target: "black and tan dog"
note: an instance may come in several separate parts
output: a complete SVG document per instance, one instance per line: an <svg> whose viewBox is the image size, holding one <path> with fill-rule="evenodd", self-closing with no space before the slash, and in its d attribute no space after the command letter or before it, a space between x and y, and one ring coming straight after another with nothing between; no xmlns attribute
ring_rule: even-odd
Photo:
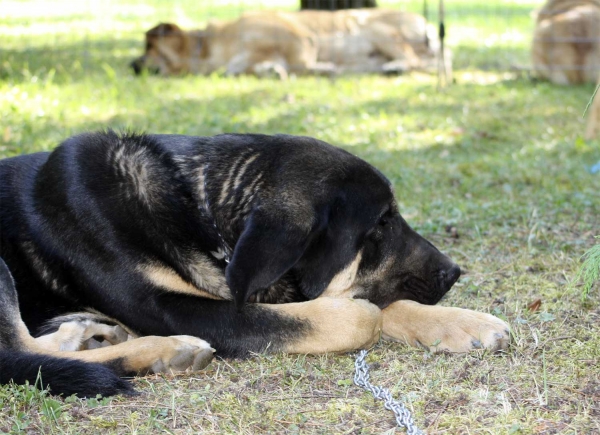
<svg viewBox="0 0 600 435"><path fill-rule="evenodd" d="M192 137L169 135L121 135L110 132L79 135L66 141L53 152L21 156L0 161L1 255L15 279L0 265L0 381L34 382L40 365L43 380L55 393L108 394L131 391L131 387L116 376L128 373L193 370L206 366L215 351L223 357L242 357L252 352L324 353L348 351L371 346L381 337L458 353L478 348L503 349L508 343L508 325L491 315L461 309L434 306L459 278L460 268L407 225L399 213L389 181L374 167L347 152L312 138L281 135L222 135L214 137Z"/></svg>

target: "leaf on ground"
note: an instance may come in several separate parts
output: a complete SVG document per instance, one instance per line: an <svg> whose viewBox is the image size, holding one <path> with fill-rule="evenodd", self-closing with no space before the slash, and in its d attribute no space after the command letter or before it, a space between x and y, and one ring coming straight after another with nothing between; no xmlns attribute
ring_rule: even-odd
<svg viewBox="0 0 600 435"><path fill-rule="evenodd" d="M527 306L528 310L531 312L535 312L539 311L540 307L541 307L542 301L540 298L537 298Z"/></svg>

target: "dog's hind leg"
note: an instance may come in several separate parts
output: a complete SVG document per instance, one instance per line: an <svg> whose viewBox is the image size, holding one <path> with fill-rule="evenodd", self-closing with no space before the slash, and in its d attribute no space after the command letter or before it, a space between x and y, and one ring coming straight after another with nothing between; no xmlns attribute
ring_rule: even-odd
<svg viewBox="0 0 600 435"><path fill-rule="evenodd" d="M63 358L37 351L41 346L36 345L20 315L17 294L14 282L5 263L0 258L0 384L5 384L12 381L18 384L24 384L37 385L39 380L44 386L50 385L53 393L69 395L92 396L99 394L106 396L117 394L130 394L134 392L132 386L127 382L121 379L108 367L98 364L91 364Z"/></svg>
<svg viewBox="0 0 600 435"><path fill-rule="evenodd" d="M184 336L161 337L151 336L139 338L133 333L106 316L86 312L70 314L53 319L44 326L46 330L54 329L55 331L33 339L28 337L23 338L35 352L42 353L49 353L85 361L103 363L108 365L121 375L144 373L177 372L189 370L195 371L205 368L212 359L214 351L207 342L196 337Z"/></svg>
<svg viewBox="0 0 600 435"><path fill-rule="evenodd" d="M23 323L20 327L19 336L26 349L31 352L103 364L108 366L120 375L127 375L169 372L196 371L205 368L213 358L214 349L204 340L194 337L183 335L166 337L148 336L126 341L110 346L79 351L63 350L64 348L77 347L81 337L85 337L85 326L67 323L63 331L59 329L54 336L46 340L42 337L34 338L30 336ZM97 325L89 329L94 332ZM59 350L54 349L58 346Z"/></svg>
<svg viewBox="0 0 600 435"><path fill-rule="evenodd" d="M284 58L277 55L268 56L260 53L245 51L232 57L227 66L226 75L236 75L248 73L253 74L259 77L265 77L270 75L274 75L281 80L288 80L288 68Z"/></svg>
<svg viewBox="0 0 600 435"><path fill-rule="evenodd" d="M79 312L56 317L47 322L41 330L47 333L35 339L36 345L72 358L93 362L107 363L122 375L128 374L191 371L203 369L212 359L214 351L206 341L195 337L187 336L156 337L152 336L139 338L137 334L114 319L99 313Z"/></svg>
<svg viewBox="0 0 600 435"><path fill-rule="evenodd" d="M48 349L66 351L84 350L118 344L138 337L138 335L116 320L102 314L94 312L76 312L54 317L43 324L36 334L36 341L40 344L44 343Z"/></svg>
<svg viewBox="0 0 600 435"><path fill-rule="evenodd" d="M372 23L369 27L363 30L364 37L371 42L376 50L392 60L383 65L383 71L388 72L396 71L399 72L408 71L420 67L420 62L419 57L415 52L411 45L404 39L400 32L392 26L385 23Z"/></svg>
<svg viewBox="0 0 600 435"><path fill-rule="evenodd" d="M196 370L206 367L213 357L214 350L203 340L188 336L161 337L151 336L131 340L111 346L96 349L80 351L57 351L46 343L31 336L20 316L16 289L11 276L4 262L0 258L0 385L12 381L22 384L27 382L34 386L40 376L45 386L50 384L51 392L58 394L93 396L100 394L105 396L134 392L130 384L118 378L118 375ZM70 338L82 337L82 330L75 327L75 333L71 333ZM59 329L55 338L64 337ZM58 343L50 339L50 343L54 346Z"/></svg>
<svg viewBox="0 0 600 435"><path fill-rule="evenodd" d="M135 338L119 325L110 325L90 320L73 320L61 323L55 332L40 336L35 339L37 343L47 349L55 351L73 351L82 350L118 344Z"/></svg>

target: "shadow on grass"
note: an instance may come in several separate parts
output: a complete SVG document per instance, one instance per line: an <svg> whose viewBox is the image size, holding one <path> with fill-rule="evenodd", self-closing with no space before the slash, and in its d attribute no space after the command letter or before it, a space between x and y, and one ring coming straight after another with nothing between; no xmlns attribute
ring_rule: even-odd
<svg viewBox="0 0 600 435"><path fill-rule="evenodd" d="M528 47L510 46L493 46L491 47L461 44L460 46L453 49L453 67L455 71L464 70L502 71L509 71L516 67L524 68L529 68L530 64L530 51Z"/></svg>
<svg viewBox="0 0 600 435"><path fill-rule="evenodd" d="M143 35L140 34L139 38L103 39L99 40L83 39L77 42L64 43L59 40L53 41L51 46L26 48L21 50L13 49L4 49L0 63L0 80L9 81L13 83L28 81L34 76L42 80L51 75L53 82L61 84L75 82L97 74L106 75L106 65L120 75L133 74L128 65L135 57L141 55L143 50Z"/></svg>

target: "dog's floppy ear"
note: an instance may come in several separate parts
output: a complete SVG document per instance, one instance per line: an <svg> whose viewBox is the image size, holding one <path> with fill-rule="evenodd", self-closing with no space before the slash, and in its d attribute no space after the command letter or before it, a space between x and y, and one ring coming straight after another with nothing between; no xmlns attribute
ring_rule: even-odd
<svg viewBox="0 0 600 435"><path fill-rule="evenodd" d="M329 210L326 220L326 231L321 231L313 237L310 245L306 251L305 256L294 266L302 294L309 299L314 299L321 295L328 287L337 274L348 267L355 261L359 261L360 249L359 242L361 235L365 233L374 221L371 208L367 202L353 198L349 198L345 195L338 195ZM348 286L353 284L349 281Z"/></svg>
<svg viewBox="0 0 600 435"><path fill-rule="evenodd" d="M249 297L258 290L267 288L278 280L298 262L309 244L314 228L308 226L293 225L294 219L285 218L284 214L268 214L258 207L251 214L235 247L232 258L226 270L226 279L231 291L236 307L240 310Z"/></svg>

